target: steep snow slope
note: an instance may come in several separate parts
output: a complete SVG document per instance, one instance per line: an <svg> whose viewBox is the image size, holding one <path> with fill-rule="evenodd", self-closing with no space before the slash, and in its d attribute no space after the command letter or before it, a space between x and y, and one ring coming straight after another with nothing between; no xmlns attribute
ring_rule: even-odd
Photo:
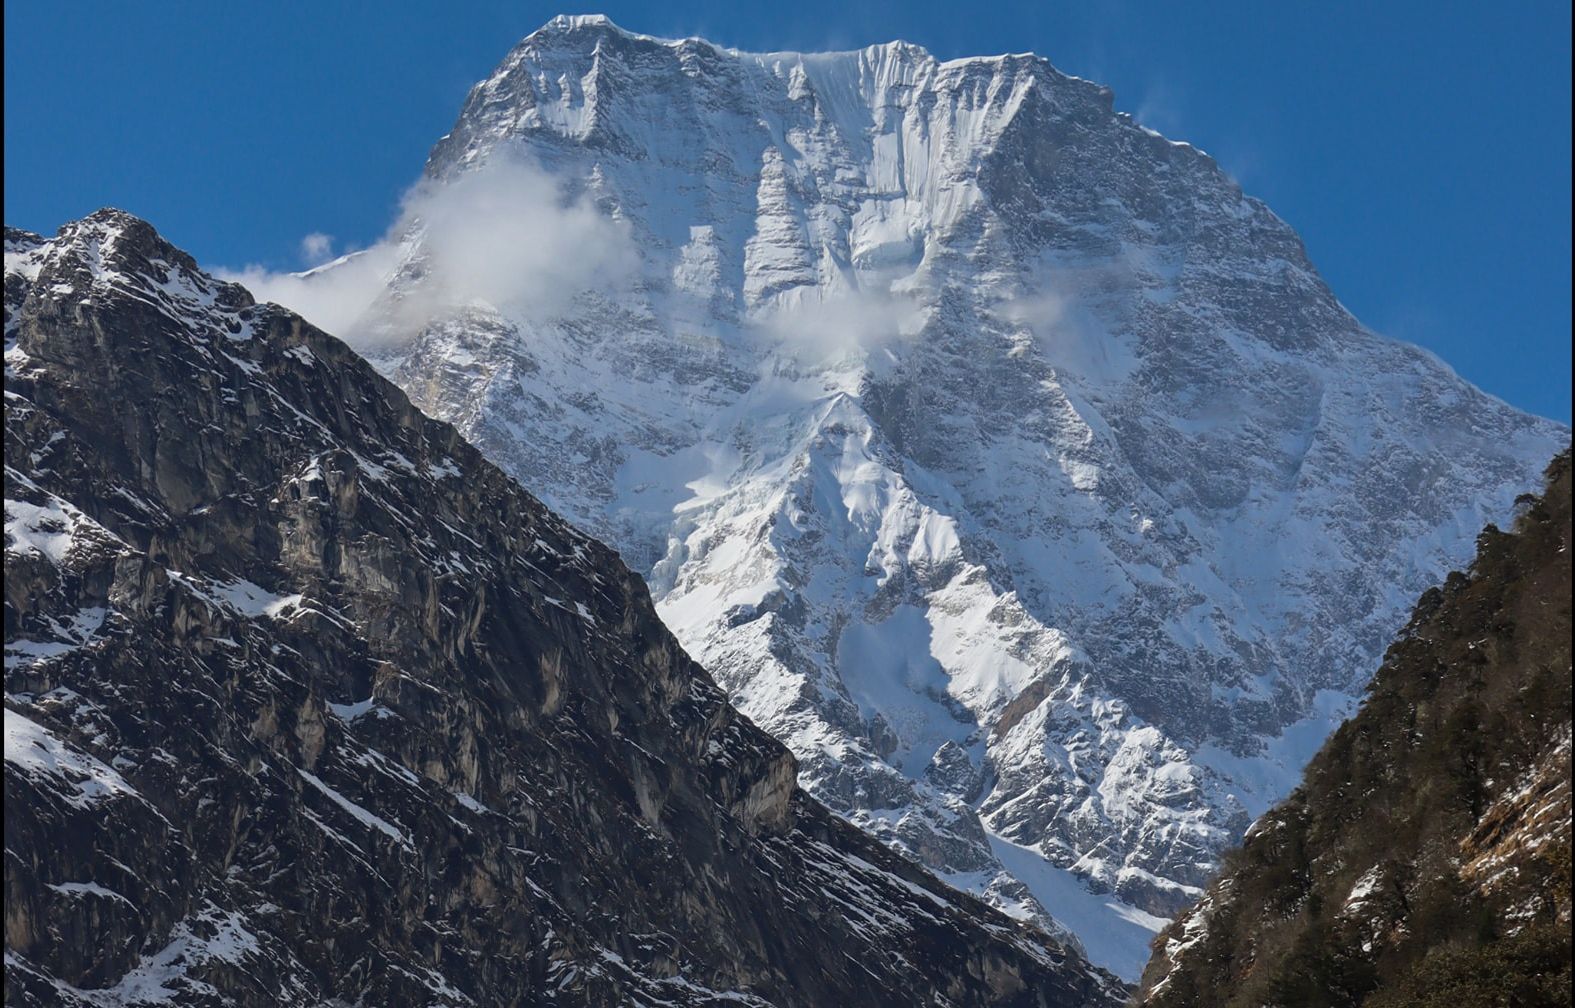
<svg viewBox="0 0 1575 1008"><path fill-rule="evenodd" d="M1477 529L1529 486L1566 434L1478 392L1427 352L1371 334L1342 308L1311 266L1295 233L1193 147L1167 140L1112 109L1111 93L1028 54L943 62L903 42L829 54L754 54L629 34L598 17L558 18L522 42L470 95L454 129L433 148L422 192L457 192L528 164L563 188L558 211L596 209L612 230L593 231L597 275L564 278L559 291L487 266L564 238L547 224L479 241L469 261L439 210L416 210L383 249L388 283L351 333L424 410L454 422L495 461L646 574L664 620L749 716L794 750L806 788L853 821L1003 907L1040 918L1056 887L1008 872L990 845L1004 841L1078 877L1105 916L1082 930L1167 918L1199 893L1223 847L1293 785L1301 765L1351 702L1416 593L1465 556ZM1146 954L1140 928L1103 962L1134 977ZM308 279L331 287L341 266Z"/></svg>

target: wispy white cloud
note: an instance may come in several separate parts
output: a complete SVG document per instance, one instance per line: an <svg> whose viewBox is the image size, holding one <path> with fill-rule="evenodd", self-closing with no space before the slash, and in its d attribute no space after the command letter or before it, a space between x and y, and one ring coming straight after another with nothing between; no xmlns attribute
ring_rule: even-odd
<svg viewBox="0 0 1575 1008"><path fill-rule="evenodd" d="M333 258L333 246L334 240L332 236L321 232L313 232L302 238L300 245L300 251L302 258L308 266L317 266Z"/></svg>
<svg viewBox="0 0 1575 1008"><path fill-rule="evenodd" d="M256 265L217 272L248 287L256 297L288 306L322 328L354 344L410 337L439 313L480 302L519 317L540 318L560 313L586 291L611 291L626 281L638 262L626 227L598 209L588 197L568 197L558 182L529 160L513 156L497 158L446 183L424 181L407 192L397 219L380 242L302 273L278 273ZM309 259L332 252L332 239L313 233L302 240L302 251Z"/></svg>
<svg viewBox="0 0 1575 1008"><path fill-rule="evenodd" d="M1105 323L1096 304L1111 299L1127 304L1149 287L1163 288L1164 279L1126 249L1112 261L1095 265L1070 265L1048 259L1042 260L1026 275L1021 290L995 304L992 313L997 320L1015 328L1020 337L1028 337L1014 349L1014 357L1030 353L1062 372L1110 384L1126 379L1136 366L1131 337Z"/></svg>
<svg viewBox="0 0 1575 1008"><path fill-rule="evenodd" d="M784 298L756 311L751 321L756 330L807 365L850 354L868 357L894 347L899 341L913 337L923 325L925 315L917 299L885 289L844 290L827 293L820 288L806 287L793 292L802 296Z"/></svg>
<svg viewBox="0 0 1575 1008"><path fill-rule="evenodd" d="M271 301L290 308L320 328L348 340L353 327L385 288L398 259L398 246L384 242L305 273L282 273L270 271L260 265L249 265L240 270L216 269L216 273L224 279L242 283L259 301Z"/></svg>
<svg viewBox="0 0 1575 1008"><path fill-rule="evenodd" d="M1184 134L1186 118L1179 95L1164 79L1150 78L1142 89L1134 117L1141 124L1174 140L1188 140Z"/></svg>

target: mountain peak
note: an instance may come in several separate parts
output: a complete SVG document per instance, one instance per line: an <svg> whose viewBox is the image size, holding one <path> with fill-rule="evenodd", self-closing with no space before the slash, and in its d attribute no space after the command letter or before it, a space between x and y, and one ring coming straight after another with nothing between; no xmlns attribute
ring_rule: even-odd
<svg viewBox="0 0 1575 1008"><path fill-rule="evenodd" d="M628 31L615 24L610 17L604 14L560 14L555 16L525 38L521 44L549 37L586 33L599 34L613 34L628 38L644 38L649 39L654 37Z"/></svg>
<svg viewBox="0 0 1575 1008"><path fill-rule="evenodd" d="M131 249L140 248L173 259L180 259L185 253L166 241L151 224L136 215L114 207L104 207L80 219L63 225L56 234L55 243L58 247L92 244L101 246L106 253L113 254L119 249Z"/></svg>
<svg viewBox="0 0 1575 1008"><path fill-rule="evenodd" d="M1012 61L1038 64L1054 70L1048 58L1032 52L966 56L943 61L923 45L902 39L871 43L855 49L837 50L745 50L718 44L699 36L675 38L631 31L618 25L606 14L559 14L523 39L517 48L540 42L550 37L580 36L590 38L614 36L672 47L703 46L719 53L759 59L806 59L831 60L864 56L887 57L940 64L991 64Z"/></svg>
<svg viewBox="0 0 1575 1008"><path fill-rule="evenodd" d="M149 223L128 211L107 207L62 226L51 239L8 228L6 234L6 265L7 345L10 349L14 318L32 288L48 289L53 308L41 302L39 310L54 310L70 295L81 296L96 292L117 292L130 295L144 307L156 310L179 322L194 314L237 333L245 327L236 314L256 304L249 291L240 285L219 281L205 273L188 253L169 242Z"/></svg>
<svg viewBox="0 0 1575 1008"><path fill-rule="evenodd" d="M484 163L495 147L515 149L526 134L544 132L637 157L665 159L673 155L736 157L738 151L705 151L711 143L730 145L727 136L713 136L703 121L709 113L757 119L762 111L774 130L793 130L793 123L780 121L783 101L815 114L820 131L835 130L844 140L858 142L911 119L908 129L965 132L953 160L974 162L988 155L1000 133L1027 107L1034 121L1023 129L1043 128L1044 112L1080 121L1111 116L1113 98L1109 88L1060 73L1046 59L1030 54L939 60L919 44L898 40L840 52L751 52L721 47L700 38L676 40L625 31L603 16L560 16L519 42L487 78L473 87L453 129L434 147L426 169L429 177L441 176L462 165ZM693 128L682 145L672 144L679 127ZM940 112L956 109L962 121L947 121ZM758 163L737 165L739 171L758 170ZM652 122L667 122L668 129L651 130ZM962 162L950 171L971 170Z"/></svg>
<svg viewBox="0 0 1575 1008"><path fill-rule="evenodd" d="M44 242L53 254L91 262L90 272L95 280L102 280L113 273L113 266L130 265L136 273L144 262L154 259L170 263L191 274L199 271L195 260L168 241L148 222L129 212L111 207L105 207L77 220L62 225L54 237Z"/></svg>
<svg viewBox="0 0 1575 1008"><path fill-rule="evenodd" d="M609 28L623 32L607 15L596 13L575 15L559 14L549 20L543 29L564 30L572 30L584 27L600 27Z"/></svg>

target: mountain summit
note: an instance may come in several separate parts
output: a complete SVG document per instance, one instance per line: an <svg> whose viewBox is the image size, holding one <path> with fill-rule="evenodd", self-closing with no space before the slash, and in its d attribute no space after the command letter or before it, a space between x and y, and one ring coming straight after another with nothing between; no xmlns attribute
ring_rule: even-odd
<svg viewBox="0 0 1575 1008"><path fill-rule="evenodd" d="M905 42L840 53L751 53L627 33L601 17L561 17L525 39L470 94L453 129L434 146L410 213L382 249L375 297L348 333L425 411L454 423L496 463L646 576L663 619L748 716L795 752L803 786L854 823L1012 913L1065 922L1097 960L1136 978L1153 932L1202 891L1221 850L1294 785L1303 762L1352 705L1417 593L1467 558L1477 530L1531 486L1568 432L1478 392L1429 353L1367 331L1328 290L1293 231L1196 148L1169 140L1114 110L1110 91L1029 54L943 61ZM362 258L317 271L302 284L325 292L372 261Z"/></svg>

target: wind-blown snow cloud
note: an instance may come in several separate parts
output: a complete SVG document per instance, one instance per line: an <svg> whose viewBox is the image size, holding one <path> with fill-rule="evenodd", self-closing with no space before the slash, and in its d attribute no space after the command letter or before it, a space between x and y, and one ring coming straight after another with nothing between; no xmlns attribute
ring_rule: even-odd
<svg viewBox="0 0 1575 1008"><path fill-rule="evenodd" d="M314 232L307 235L301 240L300 249L303 260L310 266L317 266L333 258L333 237L321 232Z"/></svg>
<svg viewBox="0 0 1575 1008"><path fill-rule="evenodd" d="M1109 327L1089 304L1114 297L1130 302L1141 297L1147 283L1157 282L1158 277L1143 278L1138 264L1124 249L1115 261L1097 266L1071 266L1045 260L1029 271L1021 291L995 304L992 314L999 321L1018 328L1030 338L1013 351L1015 357L1031 351L1059 370L1092 380L1115 383L1129 376L1136 364L1129 337Z"/></svg>
<svg viewBox="0 0 1575 1008"><path fill-rule="evenodd" d="M802 363L811 365L848 354L856 354L866 358L877 358L900 341L914 336L922 326L925 315L917 299L883 289L873 289L824 293L816 288L800 288L801 298L784 298L756 312L753 321L755 327Z"/></svg>
<svg viewBox="0 0 1575 1008"><path fill-rule="evenodd" d="M276 273L257 265L250 265L239 271L216 269L216 273L224 279L241 283L260 301L271 301L292 309L323 330L350 339L349 333L384 288L398 258L398 247L392 244L380 243L374 247L347 255L334 262L303 273Z"/></svg>
<svg viewBox="0 0 1575 1008"><path fill-rule="evenodd" d="M286 305L320 327L356 345L410 337L438 313L480 303L524 318L545 318L561 312L585 292L613 292L626 282L638 263L626 227L605 214L585 196L570 197L548 173L521 157L500 157L444 183L425 180L406 193L398 219L379 243L303 273L277 273L255 265L219 274L247 286L257 298ZM331 251L331 238L315 233L302 240L303 253ZM391 282L399 296L390 297Z"/></svg>

